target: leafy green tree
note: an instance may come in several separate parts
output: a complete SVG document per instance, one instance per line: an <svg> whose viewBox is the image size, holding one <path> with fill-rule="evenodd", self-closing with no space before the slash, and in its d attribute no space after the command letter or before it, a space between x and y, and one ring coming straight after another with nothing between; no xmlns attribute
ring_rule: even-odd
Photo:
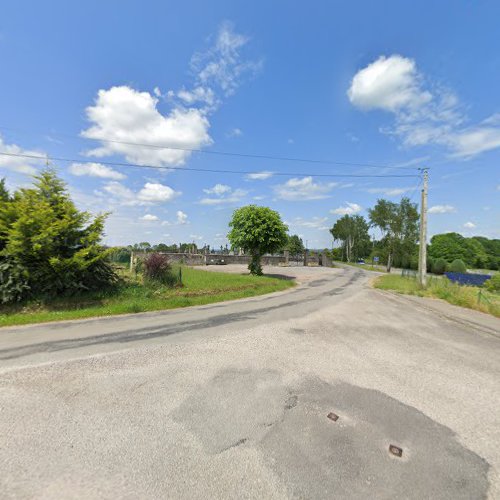
<svg viewBox="0 0 500 500"><path fill-rule="evenodd" d="M290 253L292 255L296 257L304 252L305 248L303 242L303 241L298 235L294 234L289 236L286 248Z"/></svg>
<svg viewBox="0 0 500 500"><path fill-rule="evenodd" d="M398 203L391 202L383 199L379 199L375 207L369 210L369 216L371 225L379 228L382 233L382 238L381 242L387 253L387 270L389 273L394 261L405 267L411 262L412 257L415 253L419 229L419 215L416 204L411 203L409 198L405 197Z"/></svg>
<svg viewBox="0 0 500 500"><path fill-rule="evenodd" d="M80 212L72 201L63 182L57 176L54 170L49 169L36 176L34 187L21 189L8 201L3 201L0 205L0 260L4 268L12 269L4 272L15 285L21 278L25 286L21 295L17 294L16 299L25 298L29 294L33 296L66 294L89 290L101 290L117 282L117 277L107 260L109 254L112 250L107 251L102 247L101 242L106 215L100 215L94 218L87 212Z"/></svg>
<svg viewBox="0 0 500 500"><path fill-rule="evenodd" d="M251 273L255 275L262 275L261 256L267 253L273 253L283 249L287 243L287 234L288 228L282 221L279 213L267 207L252 205L248 205L235 210L229 224L230 230L228 234L228 239L233 247L242 248L250 253L251 257L251 261L248 267Z"/></svg>
<svg viewBox="0 0 500 500"><path fill-rule="evenodd" d="M369 233L368 234L369 226L364 217L357 215L344 215L342 218L338 219L330 230L334 239L341 242L344 258L349 262L369 254L371 245Z"/></svg>

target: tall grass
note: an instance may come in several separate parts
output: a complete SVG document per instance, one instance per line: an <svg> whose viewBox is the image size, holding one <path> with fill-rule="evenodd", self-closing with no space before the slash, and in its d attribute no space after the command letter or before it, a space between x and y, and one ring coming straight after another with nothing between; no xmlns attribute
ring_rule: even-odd
<svg viewBox="0 0 500 500"><path fill-rule="evenodd" d="M452 304L459 306L477 310L500 317L500 295L486 291L485 289L471 286L463 286L452 282L445 278L440 278L430 277L426 289L421 287L415 278L408 278L396 275L379 276L374 282L374 287L386 290L392 290L400 293L426 297L440 298Z"/></svg>

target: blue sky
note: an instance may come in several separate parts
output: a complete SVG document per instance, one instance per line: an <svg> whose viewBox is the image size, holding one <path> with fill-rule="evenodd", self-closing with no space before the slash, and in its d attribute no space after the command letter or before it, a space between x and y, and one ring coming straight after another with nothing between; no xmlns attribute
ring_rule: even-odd
<svg viewBox="0 0 500 500"><path fill-rule="evenodd" d="M328 228L344 213L363 214L382 196L397 202L403 194L419 201L418 177L316 177L312 174L357 175L415 175L417 167L430 167L429 233L452 232L500 238L500 52L497 23L500 16L499 2L311 2L189 2L141 1L32 2L3 1L0 7L0 152L67 158L74 161L53 161L80 207L96 212L112 211L106 227L106 243L115 244L193 241L218 247L226 243L227 224L234 208L251 202L278 209L294 233L300 234L313 249L332 246ZM0 156L0 172L11 188L26 185L44 162L27 158ZM344 164L296 162L208 153L215 151L379 165L378 169ZM252 175L192 171L188 169L225 170L260 173ZM133 163L143 167L115 166L108 163ZM185 149L202 150L206 153L191 153ZM146 166L178 168L173 171ZM158 145L180 147L162 150Z"/></svg>

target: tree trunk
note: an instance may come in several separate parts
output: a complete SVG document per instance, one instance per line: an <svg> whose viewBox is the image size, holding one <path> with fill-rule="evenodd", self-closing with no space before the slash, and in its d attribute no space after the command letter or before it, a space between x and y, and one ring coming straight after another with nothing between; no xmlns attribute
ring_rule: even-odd
<svg viewBox="0 0 500 500"><path fill-rule="evenodd" d="M251 260L249 265L248 268L251 274L255 275L259 275L259 276L263 274L262 270L261 261L261 255L258 253L252 253L251 256Z"/></svg>
<svg viewBox="0 0 500 500"><path fill-rule="evenodd" d="M387 273L390 273L392 264L392 250L388 255L387 265L386 269Z"/></svg>

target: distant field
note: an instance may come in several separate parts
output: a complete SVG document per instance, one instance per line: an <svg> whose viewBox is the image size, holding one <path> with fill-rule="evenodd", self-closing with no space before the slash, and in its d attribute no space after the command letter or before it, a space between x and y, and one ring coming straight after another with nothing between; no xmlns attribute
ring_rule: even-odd
<svg viewBox="0 0 500 500"><path fill-rule="evenodd" d="M395 291L399 293L419 296L424 297L431 297L443 299L452 304L459 306L477 310L500 317L500 294L489 292L481 288L470 286L463 286L453 283L446 279L430 277L427 289L422 289L415 278L407 278L397 275L378 276L374 282L374 287L379 289Z"/></svg>
<svg viewBox="0 0 500 500"><path fill-rule="evenodd" d="M94 293L68 298L61 298L48 301L41 301L9 306L0 306L0 326L20 325L33 323L86 318L113 315L171 309L250 297L287 289L294 286L294 282L274 277L228 274L220 272L211 272L182 266L183 287L176 288L144 286L140 277L130 276L128 272L122 271L125 282L119 289L111 293Z"/></svg>

